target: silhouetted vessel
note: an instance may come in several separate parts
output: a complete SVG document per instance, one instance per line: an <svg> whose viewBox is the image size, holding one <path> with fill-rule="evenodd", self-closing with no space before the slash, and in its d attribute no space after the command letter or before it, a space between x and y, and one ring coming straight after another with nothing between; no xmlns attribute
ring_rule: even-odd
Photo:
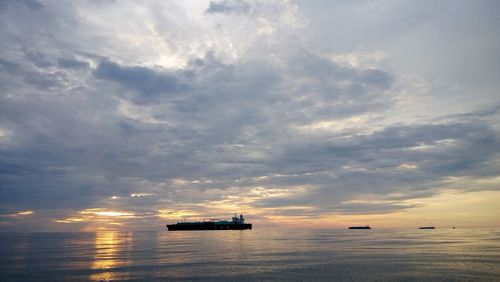
<svg viewBox="0 0 500 282"><path fill-rule="evenodd" d="M188 222L179 222L175 224L168 224L166 225L169 231L186 231L209 230L239 230L252 229L252 223L244 223L245 219L241 213L239 217L235 215L231 221L223 220L214 220L206 221L198 222L200 221Z"/></svg>
<svg viewBox="0 0 500 282"><path fill-rule="evenodd" d="M422 226L424 227L419 227L419 229L435 229L435 227L433 226Z"/></svg>
<svg viewBox="0 0 500 282"><path fill-rule="evenodd" d="M347 228L349 229L371 229L371 227L367 225L365 226L353 226Z"/></svg>

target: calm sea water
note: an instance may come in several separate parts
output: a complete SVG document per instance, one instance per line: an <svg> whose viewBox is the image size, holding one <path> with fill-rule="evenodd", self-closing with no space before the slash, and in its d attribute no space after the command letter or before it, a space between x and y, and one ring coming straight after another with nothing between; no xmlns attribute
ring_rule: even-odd
<svg viewBox="0 0 500 282"><path fill-rule="evenodd" d="M331 280L363 281L370 280L439 280L500 281L500 229L449 229L400 231L390 230L261 230L257 228L250 231L142 232L54 233L0 234L0 281L46 280L50 281L67 280L79 281L128 280L214 280L283 280L292 281Z"/></svg>

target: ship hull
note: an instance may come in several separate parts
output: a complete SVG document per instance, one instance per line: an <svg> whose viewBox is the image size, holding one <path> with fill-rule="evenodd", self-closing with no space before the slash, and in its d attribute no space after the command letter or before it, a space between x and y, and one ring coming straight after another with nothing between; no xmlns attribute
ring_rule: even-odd
<svg viewBox="0 0 500 282"><path fill-rule="evenodd" d="M431 226L427 226L429 227L419 227L419 229L435 229L435 227Z"/></svg>
<svg viewBox="0 0 500 282"><path fill-rule="evenodd" d="M241 230L252 229L252 224L232 224L234 223L226 224L215 224L211 222L202 222L204 223L194 224L170 224L172 225L167 224L167 227L169 231L190 231L211 230Z"/></svg>
<svg viewBox="0 0 500 282"><path fill-rule="evenodd" d="M371 229L371 227L367 226L355 226L351 227L348 227L348 229Z"/></svg>

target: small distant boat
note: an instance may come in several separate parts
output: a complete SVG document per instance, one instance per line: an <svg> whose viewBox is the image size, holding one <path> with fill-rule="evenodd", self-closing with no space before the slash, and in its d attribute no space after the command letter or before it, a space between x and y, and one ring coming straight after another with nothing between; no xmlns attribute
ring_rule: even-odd
<svg viewBox="0 0 500 282"><path fill-rule="evenodd" d="M365 226L353 226L347 228L349 229L371 229L371 227L367 225Z"/></svg>
<svg viewBox="0 0 500 282"><path fill-rule="evenodd" d="M433 226L422 226L424 227L419 227L419 229L435 229L435 227Z"/></svg>

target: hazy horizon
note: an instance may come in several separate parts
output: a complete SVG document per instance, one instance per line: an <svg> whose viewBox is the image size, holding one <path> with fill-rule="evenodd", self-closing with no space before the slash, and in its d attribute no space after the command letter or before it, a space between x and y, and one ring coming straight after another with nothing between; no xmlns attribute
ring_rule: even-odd
<svg viewBox="0 0 500 282"><path fill-rule="evenodd" d="M256 229L275 225L338 228L368 224L375 228L414 228L425 225L448 228L500 227L500 38L498 34L500 2L487 0L431 1L260 0L168 1L93 1L27 0L0 2L0 194L0 232L128 230L161 230L166 224L187 218L230 218L233 213L243 213Z"/></svg>

